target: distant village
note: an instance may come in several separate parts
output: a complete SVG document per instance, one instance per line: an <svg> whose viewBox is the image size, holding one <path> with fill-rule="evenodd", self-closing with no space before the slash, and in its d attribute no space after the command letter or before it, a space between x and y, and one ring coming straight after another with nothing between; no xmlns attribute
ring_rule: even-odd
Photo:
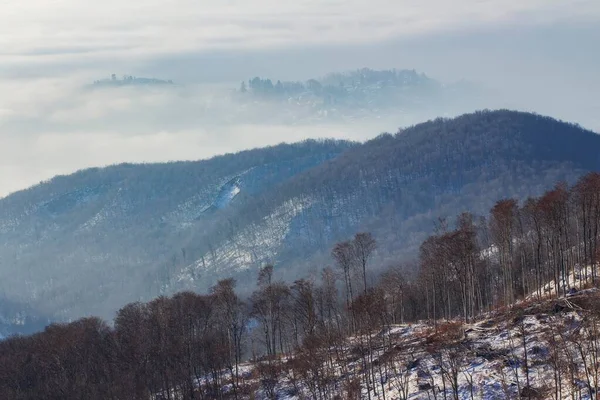
<svg viewBox="0 0 600 400"><path fill-rule="evenodd" d="M137 77L129 75L125 75L119 79L116 74L112 74L110 78L98 80L94 81L93 86L104 86L108 87L113 86L136 86L159 85L172 85L174 84L172 80L163 80L155 78L149 78Z"/></svg>

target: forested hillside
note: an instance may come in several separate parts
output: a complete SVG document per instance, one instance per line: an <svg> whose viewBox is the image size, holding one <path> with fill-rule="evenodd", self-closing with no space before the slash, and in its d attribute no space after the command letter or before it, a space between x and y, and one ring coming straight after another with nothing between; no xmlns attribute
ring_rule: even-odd
<svg viewBox="0 0 600 400"><path fill-rule="evenodd" d="M454 119L438 119L403 130L393 135L385 134L354 148L281 184L281 188L271 195L258 197L247 204L237 220L241 223L257 209L273 210L294 200L303 207L301 217L294 221L297 228L288 233L289 243L279 254L280 268L284 269L291 265L293 269L315 249L325 263L329 246L338 239L360 230L370 230L381 244L377 255L378 263L384 264L412 257L427 234L431 232L438 217L452 216L465 210L480 214L485 213L498 198L508 195L520 198L541 193L557 181L573 182L586 171L600 169L600 136L575 126L537 115L507 111L471 113ZM314 261L308 260L304 268Z"/></svg>
<svg viewBox="0 0 600 400"><path fill-rule="evenodd" d="M92 314L111 319L115 310L129 301L143 300L186 289L202 292L228 276L238 279L240 293L251 293L257 269L269 263L275 265L280 277L290 282L331 262L330 247L360 231L371 231L379 246L373 257L373 272L366 279L373 282L376 269L416 256L422 241L431 233L439 216L454 216L465 210L482 215L501 197L523 198L540 194L560 180L573 183L586 172L600 169L600 136L580 127L533 114L502 110L479 112L452 119L438 119L378 137L363 144L332 141L311 141L243 152L198 162L118 166L87 170L54 179L0 200L0 288L8 301L29 307L34 313L54 320Z"/></svg>
<svg viewBox="0 0 600 400"><path fill-rule="evenodd" d="M326 267L293 282L282 281L278 269L268 264L255 273L256 289L248 296L240 296L234 279L222 279L205 294L183 292L146 303L134 302L119 309L112 328L99 318L84 318L69 324L53 324L40 333L27 337L16 337L0 342L0 391L11 399L162 399L179 400L208 399L378 399L593 399L600 388L600 275L600 173L588 173L571 186L560 182L542 195L519 202L511 198L499 199L484 216L465 212L445 222L421 244L414 273L408 273L397 263L368 280L379 244L370 233L360 233L331 247L330 257L333 267Z"/></svg>
<svg viewBox="0 0 600 400"><path fill-rule="evenodd" d="M201 244L191 242L190 237L194 232L201 232L209 237L222 217L223 208L235 206L301 171L319 164L354 145L348 142L326 141L308 141L302 143L265 148L217 157L206 161L135 165L128 164L84 170L68 176L61 176L0 200L0 291L8 301L28 306L29 310L43 316L58 319L91 313L110 317L120 305L132 300L149 299L168 291L168 285L176 270L194 255L186 247ZM1 314L20 323L12 307Z"/></svg>

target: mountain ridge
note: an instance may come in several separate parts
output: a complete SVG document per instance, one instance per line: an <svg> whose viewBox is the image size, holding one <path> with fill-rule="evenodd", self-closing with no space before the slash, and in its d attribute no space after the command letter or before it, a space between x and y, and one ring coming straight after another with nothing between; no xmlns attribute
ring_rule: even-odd
<svg viewBox="0 0 600 400"><path fill-rule="evenodd" d="M222 277L232 275L245 285L259 266L273 262L287 280L329 262L330 246L360 230L372 231L381 245L375 263L382 265L401 261L415 252L422 238L431 231L436 218L466 210L483 213L499 198L507 194L521 199L541 192L559 180L573 181L589 170L600 170L600 136L575 125L528 113L501 110L476 112L452 119L438 119L401 130L395 135L385 134L361 144L327 140L280 145L212 158L204 161L161 164L129 164L84 170L68 176L62 176L0 200L0 290L9 300L27 305L40 314L59 320L92 314L108 316L123 304L185 289L204 290Z"/></svg>

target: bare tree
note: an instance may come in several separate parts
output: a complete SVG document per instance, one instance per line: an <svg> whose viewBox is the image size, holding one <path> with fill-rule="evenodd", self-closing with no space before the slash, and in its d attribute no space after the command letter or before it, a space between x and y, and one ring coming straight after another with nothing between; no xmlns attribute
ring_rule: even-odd
<svg viewBox="0 0 600 400"><path fill-rule="evenodd" d="M367 281L367 265L369 260L375 251L377 246L376 242L371 233L357 233L354 238L352 243L357 264L360 266L362 273L364 288L364 293L366 293L368 288Z"/></svg>
<svg viewBox="0 0 600 400"><path fill-rule="evenodd" d="M350 312L350 306L354 297L352 285L353 275L353 264L354 260L353 255L353 247L350 241L342 242L335 245L332 251L332 256L336 262L337 267L341 270L344 278L346 301L346 309ZM354 317L352 314L349 320L349 327L348 331L350 332L354 330Z"/></svg>
<svg viewBox="0 0 600 400"><path fill-rule="evenodd" d="M220 321L225 327L227 338L227 347L229 354L228 358L230 362L229 368L232 376L232 381L234 392L234 397L238 399L239 383L239 365L242 361L243 347L243 342L249 317L246 304L242 301L235 292L236 281L232 279L226 279L218 282L216 286L211 290L215 300L217 310L216 311Z"/></svg>
<svg viewBox="0 0 600 400"><path fill-rule="evenodd" d="M498 246L498 250L500 265L503 277L504 304L509 305L515 300L514 275L514 246L515 228L518 209L517 202L513 199L506 199L498 201L491 211L490 228L494 242Z"/></svg>
<svg viewBox="0 0 600 400"><path fill-rule="evenodd" d="M268 356L276 356L277 350L278 345L277 340L279 337L279 347L281 352L283 352L283 334L284 314L290 293L289 288L282 282L272 282L273 266L266 266L259 271L258 283L259 287L251 296L252 312L252 316L258 319L262 326L265 337L265 342Z"/></svg>

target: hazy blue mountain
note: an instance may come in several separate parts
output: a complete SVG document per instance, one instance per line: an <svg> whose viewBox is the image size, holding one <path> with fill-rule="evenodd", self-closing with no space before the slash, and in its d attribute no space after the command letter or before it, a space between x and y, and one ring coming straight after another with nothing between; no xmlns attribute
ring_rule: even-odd
<svg viewBox="0 0 600 400"><path fill-rule="evenodd" d="M561 179L571 182L588 170L600 170L600 136L576 126L533 114L504 111L471 113L454 119L434 120L360 144L341 141L311 141L252 150L202 161L136 165L126 164L105 168L84 170L68 176L61 176L0 200L0 294L13 303L50 318L67 318L90 314L108 316L125 303L183 289L204 290L220 278L234 275L243 291L252 287L258 266L273 262L283 278L289 279L315 271L330 262L328 255L332 245L360 230L371 230L380 244L375 263L382 265L411 257L425 235L431 232L436 216L453 215L465 210L483 213L499 198L510 194L520 198L541 192Z"/></svg>
<svg viewBox="0 0 600 400"><path fill-rule="evenodd" d="M33 308L26 304L16 303L5 298L0 298L0 340L15 334L30 334L41 330L53 320L39 315Z"/></svg>
<svg viewBox="0 0 600 400"><path fill-rule="evenodd" d="M493 97L482 88L473 83L462 81L451 84L445 84L414 70L376 70L365 68L343 73L332 73L320 78L312 79L305 82L293 81L275 81L269 78L254 77L246 82L242 82L238 91L238 99L247 103L263 102L280 107L282 113L311 120L351 120L375 117L379 118L402 114L415 115L454 115L467 109L472 109L477 105L487 104Z"/></svg>
<svg viewBox="0 0 600 400"><path fill-rule="evenodd" d="M87 313L108 314L126 301L155 296L168 289L169 279L185 260L198 256L190 239L194 235L205 233L210 236L228 206L233 208L298 173L336 156L354 144L341 141L307 141L299 144L277 146L222 156L205 161L139 165L125 164L111 167L84 170L69 176L60 176L29 189L0 200L0 294L14 301L33 305L42 312L65 317ZM192 247L185 256L187 244Z"/></svg>

